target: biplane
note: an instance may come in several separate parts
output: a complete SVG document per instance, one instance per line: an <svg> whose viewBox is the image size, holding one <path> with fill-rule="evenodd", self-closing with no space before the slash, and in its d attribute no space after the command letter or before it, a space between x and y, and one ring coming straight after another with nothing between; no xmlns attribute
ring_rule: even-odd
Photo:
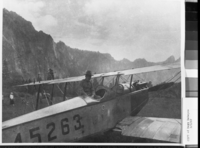
<svg viewBox="0 0 200 148"><path fill-rule="evenodd" d="M36 104L36 111L2 122L2 143L14 143L21 142L19 143L34 142L38 143L41 142L76 142L83 138L113 129L117 129L120 130L121 134L125 136L129 136L153 139L170 142L181 142L181 120L177 119L156 118L150 117L138 117L137 114L145 105L148 101L148 91L149 87L147 82L133 81L133 75L157 71L176 69L180 69L180 63L173 63L173 64L153 66L106 73L94 74L91 79L99 78L101 82L99 84L96 88L95 91L97 95L101 96L101 100L96 100L88 96L79 96L65 100L67 84L71 82L78 82L85 78L84 76L72 77L38 82L19 85L19 87L38 85L38 92ZM52 85L59 84L61 83L65 84L63 98L62 102L54 104L42 109L38 109L39 95L42 85ZM106 78L111 76L114 77L113 82L113 87L109 87L102 85ZM129 81L121 83L119 79L123 76L130 76ZM51 99L54 97L51 94Z"/></svg>

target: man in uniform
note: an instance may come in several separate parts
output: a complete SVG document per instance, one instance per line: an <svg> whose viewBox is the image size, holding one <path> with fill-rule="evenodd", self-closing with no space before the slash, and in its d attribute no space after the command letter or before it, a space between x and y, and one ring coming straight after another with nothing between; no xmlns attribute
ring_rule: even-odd
<svg viewBox="0 0 200 148"><path fill-rule="evenodd" d="M91 81L90 82L92 75L91 71L88 70L85 74L85 79L81 81L80 85L81 89L81 95L85 96L89 96L95 99L100 99L101 97L96 95Z"/></svg>

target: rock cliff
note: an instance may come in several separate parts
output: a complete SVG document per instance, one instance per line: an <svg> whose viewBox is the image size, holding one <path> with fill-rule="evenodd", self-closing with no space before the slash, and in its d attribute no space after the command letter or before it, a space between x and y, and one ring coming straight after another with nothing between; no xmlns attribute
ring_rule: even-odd
<svg viewBox="0 0 200 148"><path fill-rule="evenodd" d="M135 61L131 61L124 59L120 61L116 61L110 54L104 54L99 52L95 52L71 48L61 41L56 43L51 36L41 31L36 31L33 26L32 23L24 19L20 16L14 12L3 9L3 46L2 50L3 54L3 61L6 61L10 74L14 75L18 75L18 78L32 79L36 78L38 73L40 73L43 80L47 78L48 67L54 70L56 78L62 78L72 76L82 75L85 71L89 69L95 73L106 72L131 68L150 66L163 63L171 63L175 61L174 56L169 57L166 61L157 63L149 62L144 59L136 59Z"/></svg>

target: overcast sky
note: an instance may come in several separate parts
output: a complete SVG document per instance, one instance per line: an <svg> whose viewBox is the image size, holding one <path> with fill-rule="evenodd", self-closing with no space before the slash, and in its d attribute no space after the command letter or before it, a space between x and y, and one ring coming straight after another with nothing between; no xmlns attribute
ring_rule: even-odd
<svg viewBox="0 0 200 148"><path fill-rule="evenodd" d="M179 0L3 0L3 4L4 8L17 13L27 20L31 21L36 30L41 30L46 33L51 35L56 42L61 41L65 42L70 47L86 50L98 51L104 53L110 53L116 60L120 60L126 58L132 61L138 58L144 58L149 61L162 61L172 55L174 55L176 59L180 57L181 31L181 8Z"/></svg>

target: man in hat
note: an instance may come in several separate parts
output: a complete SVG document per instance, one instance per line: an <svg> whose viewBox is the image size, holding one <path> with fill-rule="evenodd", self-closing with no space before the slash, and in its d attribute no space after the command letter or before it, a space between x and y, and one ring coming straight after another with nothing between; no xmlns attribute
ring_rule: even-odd
<svg viewBox="0 0 200 148"><path fill-rule="evenodd" d="M100 99L101 97L96 95L91 81L90 82L92 75L91 71L88 70L85 74L85 79L81 81L80 86L82 88L81 91L81 95L88 96L89 96L95 99Z"/></svg>

